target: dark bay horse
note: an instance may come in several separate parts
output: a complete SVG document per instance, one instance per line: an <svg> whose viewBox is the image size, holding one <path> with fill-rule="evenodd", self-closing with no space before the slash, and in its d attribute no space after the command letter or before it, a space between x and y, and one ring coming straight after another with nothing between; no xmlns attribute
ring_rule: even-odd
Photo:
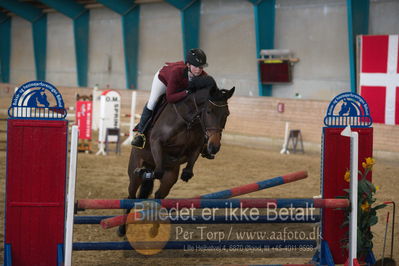
<svg viewBox="0 0 399 266"><path fill-rule="evenodd" d="M229 90L219 89L214 84L214 86L198 90L188 96L183 100L174 104L167 104L162 112L154 123L153 127L148 130L146 135L147 139L145 147L142 149L132 148L130 158L128 172L130 181L129 188L129 199L141 198L142 199L148 198L152 192L154 185L154 179L160 179L160 186L155 194L155 198L160 199L165 198L169 193L173 185L177 182L181 165L187 163L181 174L181 179L187 182L193 175L193 168L197 159L203 148L206 148L210 154L214 155L220 150L222 133L225 126L229 112L227 100L233 95L235 88ZM125 229L125 225L119 228L119 235L124 235ZM140 187L140 193L136 194Z"/></svg>

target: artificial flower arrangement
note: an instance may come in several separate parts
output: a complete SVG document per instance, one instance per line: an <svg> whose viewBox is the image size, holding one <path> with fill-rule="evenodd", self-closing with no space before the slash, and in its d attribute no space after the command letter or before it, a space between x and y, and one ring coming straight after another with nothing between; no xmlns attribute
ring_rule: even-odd
<svg viewBox="0 0 399 266"><path fill-rule="evenodd" d="M376 200L375 195L380 188L365 178L372 169L375 163L374 159L368 156L362 164L363 171L359 170L358 191L358 215L357 238L357 257L365 259L373 248L373 234L370 227L378 223L377 210L381 209L387 206L386 204L375 204ZM351 206L345 210L345 219L342 228L349 225L350 210ZM350 181L350 172L348 169L344 176L345 181L349 183ZM345 248L348 248L349 240L348 238L342 240ZM350 189L343 189L347 194L343 197L349 199L350 195Z"/></svg>

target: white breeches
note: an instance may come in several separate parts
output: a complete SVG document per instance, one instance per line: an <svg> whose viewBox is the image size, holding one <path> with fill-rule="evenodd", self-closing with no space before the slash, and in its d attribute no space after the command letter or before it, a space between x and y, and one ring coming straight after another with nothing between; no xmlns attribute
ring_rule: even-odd
<svg viewBox="0 0 399 266"><path fill-rule="evenodd" d="M159 73L159 70L155 75L153 80L151 90L149 99L147 104L147 108L151 110L154 110L160 96L166 92L166 88L165 84L161 81L160 81L158 77Z"/></svg>

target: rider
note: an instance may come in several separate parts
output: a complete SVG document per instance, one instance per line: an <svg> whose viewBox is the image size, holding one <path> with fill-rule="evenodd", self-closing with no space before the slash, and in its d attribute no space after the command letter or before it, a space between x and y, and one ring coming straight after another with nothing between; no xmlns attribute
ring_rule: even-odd
<svg viewBox="0 0 399 266"><path fill-rule="evenodd" d="M207 60L206 55L203 50L197 48L195 49L190 49L187 53L185 62L181 61L172 63L168 63L155 74L152 84L149 100L143 110L139 124L136 126L137 132L131 143L134 147L143 148L145 144L145 137L144 133L152 117L154 109L160 96L166 92L166 99L168 103L175 103L185 98L190 93L194 92L198 88L206 86L215 81L202 69L207 66ZM205 153L204 157L208 157Z"/></svg>

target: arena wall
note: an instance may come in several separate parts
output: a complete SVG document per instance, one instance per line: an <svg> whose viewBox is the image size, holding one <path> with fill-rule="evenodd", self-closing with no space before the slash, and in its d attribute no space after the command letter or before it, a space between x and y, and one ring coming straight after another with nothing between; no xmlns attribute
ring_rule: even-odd
<svg viewBox="0 0 399 266"><path fill-rule="evenodd" d="M305 145L305 150L311 146L320 147L321 135L323 125L323 121L329 102L325 101L297 99L289 99L269 97L255 97L233 96L229 103L230 115L225 129L224 140L239 145L252 145L256 147L268 146L272 145L281 147L283 143L286 122L290 122L290 129L300 129ZM399 127L395 126L379 124L373 124L374 130L374 150L384 152L399 152ZM63 96L66 107L74 107L76 94L89 95L92 93L92 88L61 87L57 87ZM0 107L2 117L6 115L6 109L10 104L12 95L16 85L0 83L0 94L1 98ZM131 90L116 90L121 93L122 114L129 114L131 106ZM149 95L149 91L138 91L136 112L140 113ZM277 108L279 103L284 104L284 112L279 113Z"/></svg>
<svg viewBox="0 0 399 266"><path fill-rule="evenodd" d="M297 92L305 99L328 100L340 93L350 89L346 0L276 0L275 37L275 49L289 49L301 60L294 66L293 83L273 85L273 97L292 98ZM202 0L201 12L200 45L208 55L209 66L206 71L213 75L221 87L237 86L237 96L258 96L258 76L253 7L249 0ZM164 1L141 4L139 40L138 81L137 89L149 91L154 73L166 62L181 60L183 56L180 11ZM89 61L88 86L92 87L97 84L103 88L109 86L120 89L126 88L125 69L120 16L106 7L90 8ZM46 81L65 86L77 86L76 65L72 20L56 12L48 14L47 58ZM35 67L34 62L31 23L17 16L12 16L11 61L11 83L20 84L35 79ZM397 34L399 0L379 0L370 2L369 34Z"/></svg>

